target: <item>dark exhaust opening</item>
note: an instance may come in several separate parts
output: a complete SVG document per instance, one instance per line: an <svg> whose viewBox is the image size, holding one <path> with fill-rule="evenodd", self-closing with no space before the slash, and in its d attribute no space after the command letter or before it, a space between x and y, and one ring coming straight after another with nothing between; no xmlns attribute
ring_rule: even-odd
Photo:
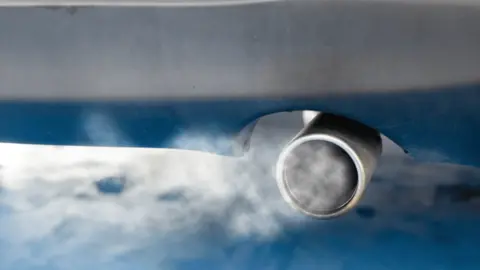
<svg viewBox="0 0 480 270"><path fill-rule="evenodd" d="M336 212L347 204L353 197L357 189L358 181L358 174L355 164L347 152L337 145L331 142L319 140L310 140L302 143L291 150L285 160L283 173L286 191L289 195L293 203L300 209L314 215L329 215Z"/></svg>

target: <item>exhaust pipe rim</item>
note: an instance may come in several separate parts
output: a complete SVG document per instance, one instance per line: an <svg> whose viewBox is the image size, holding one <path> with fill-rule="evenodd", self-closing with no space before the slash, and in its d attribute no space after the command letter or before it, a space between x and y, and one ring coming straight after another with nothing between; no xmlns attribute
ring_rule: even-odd
<svg viewBox="0 0 480 270"><path fill-rule="evenodd" d="M277 185L284 200L295 209L309 216L324 219L336 217L343 214L356 205L362 196L366 186L367 177L364 169L364 165L360 157L354 149L346 142L342 139L332 135L326 134L311 134L293 140L281 152L278 159L276 169L276 177ZM305 143L318 140L331 143L339 147L349 156L355 167L357 175L355 190L353 192L352 196L345 202L336 208L324 213L316 213L308 211L298 204L289 191L288 182L284 177L285 163L288 156L295 148Z"/></svg>

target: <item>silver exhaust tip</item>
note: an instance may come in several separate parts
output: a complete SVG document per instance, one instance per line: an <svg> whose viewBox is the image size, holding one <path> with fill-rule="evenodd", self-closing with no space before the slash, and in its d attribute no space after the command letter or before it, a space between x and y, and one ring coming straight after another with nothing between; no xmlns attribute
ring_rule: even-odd
<svg viewBox="0 0 480 270"><path fill-rule="evenodd" d="M374 130L361 124L342 117L326 114L322 114L314 118L309 125L302 130L282 151L277 162L276 171L277 184L284 199L294 208L309 216L317 218L330 218L338 216L346 212L356 205L362 196L372 175L381 151L381 139L379 134Z"/></svg>

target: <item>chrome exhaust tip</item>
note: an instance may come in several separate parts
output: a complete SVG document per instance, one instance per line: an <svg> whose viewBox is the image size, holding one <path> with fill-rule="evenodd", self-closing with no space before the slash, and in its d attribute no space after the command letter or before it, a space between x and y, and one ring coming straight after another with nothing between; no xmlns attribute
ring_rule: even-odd
<svg viewBox="0 0 480 270"><path fill-rule="evenodd" d="M381 138L378 132L357 122L342 117L326 114L322 114L315 117L282 151L277 162L276 171L277 184L284 199L294 208L309 216L317 218L330 218L338 216L348 211L358 203L363 194L376 166L377 160L381 152Z"/></svg>

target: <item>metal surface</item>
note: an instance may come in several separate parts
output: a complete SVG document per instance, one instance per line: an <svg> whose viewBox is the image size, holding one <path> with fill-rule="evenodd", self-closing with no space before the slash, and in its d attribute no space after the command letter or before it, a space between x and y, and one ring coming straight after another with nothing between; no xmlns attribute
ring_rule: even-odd
<svg viewBox="0 0 480 270"><path fill-rule="evenodd" d="M0 8L0 142L65 145L172 147L230 154L235 147L235 138L244 129L263 115L290 110L318 110L346 116L379 130L419 160L480 166L480 156L476 150L480 134L479 89L480 8L472 3L373 1L314 1L300 0L234 5L171 7L105 7L64 8L46 7ZM202 145L178 143L179 139L194 134L223 138L223 143L207 148Z"/></svg>
<svg viewBox="0 0 480 270"><path fill-rule="evenodd" d="M77 1L65 0L0 0L0 6L15 7L21 6L22 7L36 7L40 6L45 7L94 7L103 6L111 7L109 6L118 7L193 7L199 7L197 6L208 7L238 5L253 4L273 2L280 2L284 0L142 0L138 1L120 0L105 0L101 1L95 0L81 0ZM468 3L469 0L462 0Z"/></svg>
<svg viewBox="0 0 480 270"><path fill-rule="evenodd" d="M319 218L327 218L336 217L347 212L358 204L375 170L382 148L381 138L378 132L351 120L328 114L321 114L312 120L281 152L276 165L276 176L277 184L283 197L291 206L308 215Z"/></svg>
<svg viewBox="0 0 480 270"><path fill-rule="evenodd" d="M136 6L161 7L182 7L215 6L242 5L275 2L289 2L289 0L141 0L137 1L121 0L77 0L79 1L71 0L0 0L0 6L24 6L28 7L35 6L48 6L61 7L84 6L125 6L129 7ZM478 5L480 1L476 0L413 0L376 0L376 2L380 2L389 3L394 2L436 5L440 4L473 5ZM345 2L352 2L371 1L373 0L341 0ZM318 2L327 0L312 0Z"/></svg>
<svg viewBox="0 0 480 270"><path fill-rule="evenodd" d="M384 93L414 91L426 91L451 85L475 83L479 81L480 59L480 5L438 2L358 1L327 1L298 0L234 5L171 7L97 7L69 8L41 7L19 8L5 7L0 9L0 100L91 100L205 98L316 96L362 93Z"/></svg>

